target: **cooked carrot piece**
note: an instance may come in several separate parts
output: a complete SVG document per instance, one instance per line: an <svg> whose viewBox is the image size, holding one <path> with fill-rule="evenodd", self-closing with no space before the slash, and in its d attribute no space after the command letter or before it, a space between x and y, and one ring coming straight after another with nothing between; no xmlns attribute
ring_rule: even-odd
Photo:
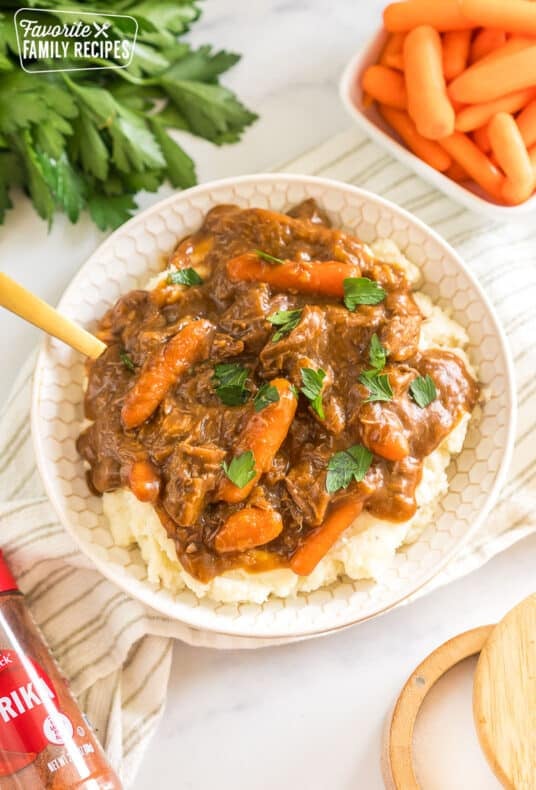
<svg viewBox="0 0 536 790"><path fill-rule="evenodd" d="M505 44L507 39L506 34L503 30L485 28L478 33L474 38L470 46L469 63L474 63Z"/></svg>
<svg viewBox="0 0 536 790"><path fill-rule="evenodd" d="M423 25L412 30L407 36L404 43L404 61L408 108L409 115L415 123L418 132L426 138L436 140L454 132L455 113L447 95L442 63L441 39L438 32L432 27Z"/></svg>
<svg viewBox="0 0 536 790"><path fill-rule="evenodd" d="M129 471L128 480L129 486L133 493L140 501L147 502L154 502L158 497L160 489L160 479L154 467L149 460L141 460L133 463Z"/></svg>
<svg viewBox="0 0 536 790"><path fill-rule="evenodd" d="M516 122L526 147L529 148L536 142L536 100L533 100L520 112L516 119Z"/></svg>
<svg viewBox="0 0 536 790"><path fill-rule="evenodd" d="M359 414L362 441L365 446L374 453L390 461L400 461L408 456L410 450L403 426L399 418L395 413L375 402L367 402L362 405Z"/></svg>
<svg viewBox="0 0 536 790"><path fill-rule="evenodd" d="M404 109L407 104L406 89L403 75L399 72L384 65L377 64L368 67L363 74L362 79L362 87L365 92L381 103L400 109Z"/></svg>
<svg viewBox="0 0 536 790"><path fill-rule="evenodd" d="M440 171L446 171L451 164L452 160L437 142L425 138L418 132L414 123L407 113L388 107L380 105L380 112L389 125L395 130L411 151L432 167Z"/></svg>
<svg viewBox="0 0 536 790"><path fill-rule="evenodd" d="M463 30L477 27L478 23L471 22L461 13L458 0L443 0L439 2L431 0L407 0L403 2L393 2L384 9L383 18L385 28L390 32L407 32L420 25L430 25L440 32L455 30Z"/></svg>
<svg viewBox="0 0 536 790"><path fill-rule="evenodd" d="M295 552L290 562L290 567L296 574L304 576L310 574L340 536L352 523L358 517L362 510L363 504L360 498L355 497L345 499L335 504L323 523L316 531L306 538L304 543Z"/></svg>
<svg viewBox="0 0 536 790"><path fill-rule="evenodd" d="M460 132L456 132L450 136L440 140L440 144L455 161L459 163L480 186L493 197L500 200L503 181L503 176L490 160L473 142L468 136Z"/></svg>
<svg viewBox="0 0 536 790"><path fill-rule="evenodd" d="M484 153L488 153L491 149L491 145L489 141L489 137L487 129L487 124L486 124L478 128L473 131L472 136L476 144Z"/></svg>
<svg viewBox="0 0 536 790"><path fill-rule="evenodd" d="M252 411L238 440L234 453L235 457L250 450L253 454L255 465L255 476L244 487L239 487L226 477L222 479L215 498L233 503L241 502L247 497L262 475L270 470L274 458L285 439L295 414L297 405L297 400L290 383L285 379L279 378L269 382L278 390L279 400L270 404L259 412Z"/></svg>
<svg viewBox="0 0 536 790"><path fill-rule="evenodd" d="M488 130L492 150L500 166L506 175L506 179L502 191L503 198L509 203L518 204L528 199L534 188L534 171L528 153L517 125L512 116L506 113L499 113L490 121Z"/></svg>
<svg viewBox="0 0 536 790"><path fill-rule="evenodd" d="M227 266L227 272L230 279L236 282L241 281L253 281L264 282L277 289L294 291L302 293L316 293L340 297L344 295L344 288L343 283L346 278L360 277L360 270L358 266L337 261L311 262L286 260L283 264L276 265L263 261L254 253L247 253L228 261Z"/></svg>
<svg viewBox="0 0 536 790"><path fill-rule="evenodd" d="M514 92L501 97L493 101L466 106L457 113L455 125L456 130L464 132L472 131L486 124L493 116L499 112L514 113L525 107L530 100L535 96L536 89L531 87Z"/></svg>
<svg viewBox="0 0 536 790"><path fill-rule="evenodd" d="M492 59L485 63L479 62L468 69L449 84L448 95L455 100L471 104L476 104L495 100L508 94L526 88L534 87L536 83L536 46L533 45L517 52ZM410 101L410 95L408 90L408 101ZM536 3L533 8L536 14Z"/></svg>
<svg viewBox="0 0 536 790"><path fill-rule="evenodd" d="M443 72L446 80L449 81L460 74L465 69L468 60L471 43L471 30L457 30L444 33L442 40L442 50Z"/></svg>
<svg viewBox="0 0 536 790"><path fill-rule="evenodd" d="M452 180L456 182L462 182L470 179L470 177L466 170L457 162L453 162L451 166L446 170L444 174Z"/></svg>
<svg viewBox="0 0 536 790"><path fill-rule="evenodd" d="M152 415L170 388L188 369L191 365L209 357L210 343L214 330L213 324L204 319L198 319L189 323L168 341L149 356L132 388L127 393L121 413L123 425L126 429L131 429L139 426Z"/></svg>
<svg viewBox="0 0 536 790"><path fill-rule="evenodd" d="M536 35L536 7L533 3L526 0L481 0L459 0L459 8L461 15L477 26L499 29L507 32L528 34Z"/></svg>
<svg viewBox="0 0 536 790"><path fill-rule="evenodd" d="M280 514L271 508L267 510L256 507L246 507L229 516L217 534L214 540L214 545L217 552L222 553L237 551L243 551L263 545L275 539L281 532L283 528L283 522Z"/></svg>

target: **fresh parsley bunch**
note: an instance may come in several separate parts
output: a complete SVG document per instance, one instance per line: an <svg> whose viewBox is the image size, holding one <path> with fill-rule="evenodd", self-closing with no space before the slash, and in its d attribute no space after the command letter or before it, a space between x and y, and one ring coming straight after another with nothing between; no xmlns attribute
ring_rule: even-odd
<svg viewBox="0 0 536 790"><path fill-rule="evenodd" d="M194 49L179 38L201 14L196 0L69 0L65 10L132 15L138 21L138 35L131 63L127 68L30 74L21 70L14 21L15 3L2 2L0 17L0 224L11 206L10 189L17 186L28 192L39 215L50 223L56 210L63 211L73 223L87 207L95 223L102 229L115 228L128 218L136 207L134 196L139 190L155 191L167 179L174 187L187 188L196 183L195 165L189 156L169 135L169 129L182 129L219 145L238 141L243 130L257 118L227 89L219 84L219 77L240 59L234 52L213 51L209 45ZM51 0L29 0L25 6L50 9L55 15L53 21L74 23L78 17L65 14ZM111 38L128 35L121 27L121 18L109 16ZM113 65L113 61L99 61L102 66ZM37 64L46 69L46 61Z"/></svg>

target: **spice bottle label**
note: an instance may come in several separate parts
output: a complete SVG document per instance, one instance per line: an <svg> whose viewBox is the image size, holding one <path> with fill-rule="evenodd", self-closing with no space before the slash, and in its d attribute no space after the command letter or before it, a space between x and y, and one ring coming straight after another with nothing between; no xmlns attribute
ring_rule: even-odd
<svg viewBox="0 0 536 790"><path fill-rule="evenodd" d="M73 734L73 727L69 718L58 709L58 700L56 691L49 677L40 665L28 658L23 659L14 651L3 648L0 652L0 776L8 775L31 763L49 744L60 745L71 739Z"/></svg>

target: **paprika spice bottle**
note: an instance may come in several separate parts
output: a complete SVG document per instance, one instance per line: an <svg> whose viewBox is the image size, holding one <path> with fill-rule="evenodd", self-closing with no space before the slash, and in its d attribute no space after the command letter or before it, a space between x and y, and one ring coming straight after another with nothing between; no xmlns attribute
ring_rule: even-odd
<svg viewBox="0 0 536 790"><path fill-rule="evenodd" d="M47 647L25 604L24 599L0 551L0 789L5 790L121 790L121 783L107 761L104 753L78 706Z"/></svg>

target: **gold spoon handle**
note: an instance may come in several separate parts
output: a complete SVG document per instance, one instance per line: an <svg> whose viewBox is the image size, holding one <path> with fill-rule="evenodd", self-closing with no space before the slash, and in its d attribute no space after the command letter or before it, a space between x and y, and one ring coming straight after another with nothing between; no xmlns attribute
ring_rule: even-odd
<svg viewBox="0 0 536 790"><path fill-rule="evenodd" d="M93 359L99 357L106 348L105 344L93 335L62 315L48 304L24 288L5 274L0 272L0 305L49 334L59 339L76 350Z"/></svg>

